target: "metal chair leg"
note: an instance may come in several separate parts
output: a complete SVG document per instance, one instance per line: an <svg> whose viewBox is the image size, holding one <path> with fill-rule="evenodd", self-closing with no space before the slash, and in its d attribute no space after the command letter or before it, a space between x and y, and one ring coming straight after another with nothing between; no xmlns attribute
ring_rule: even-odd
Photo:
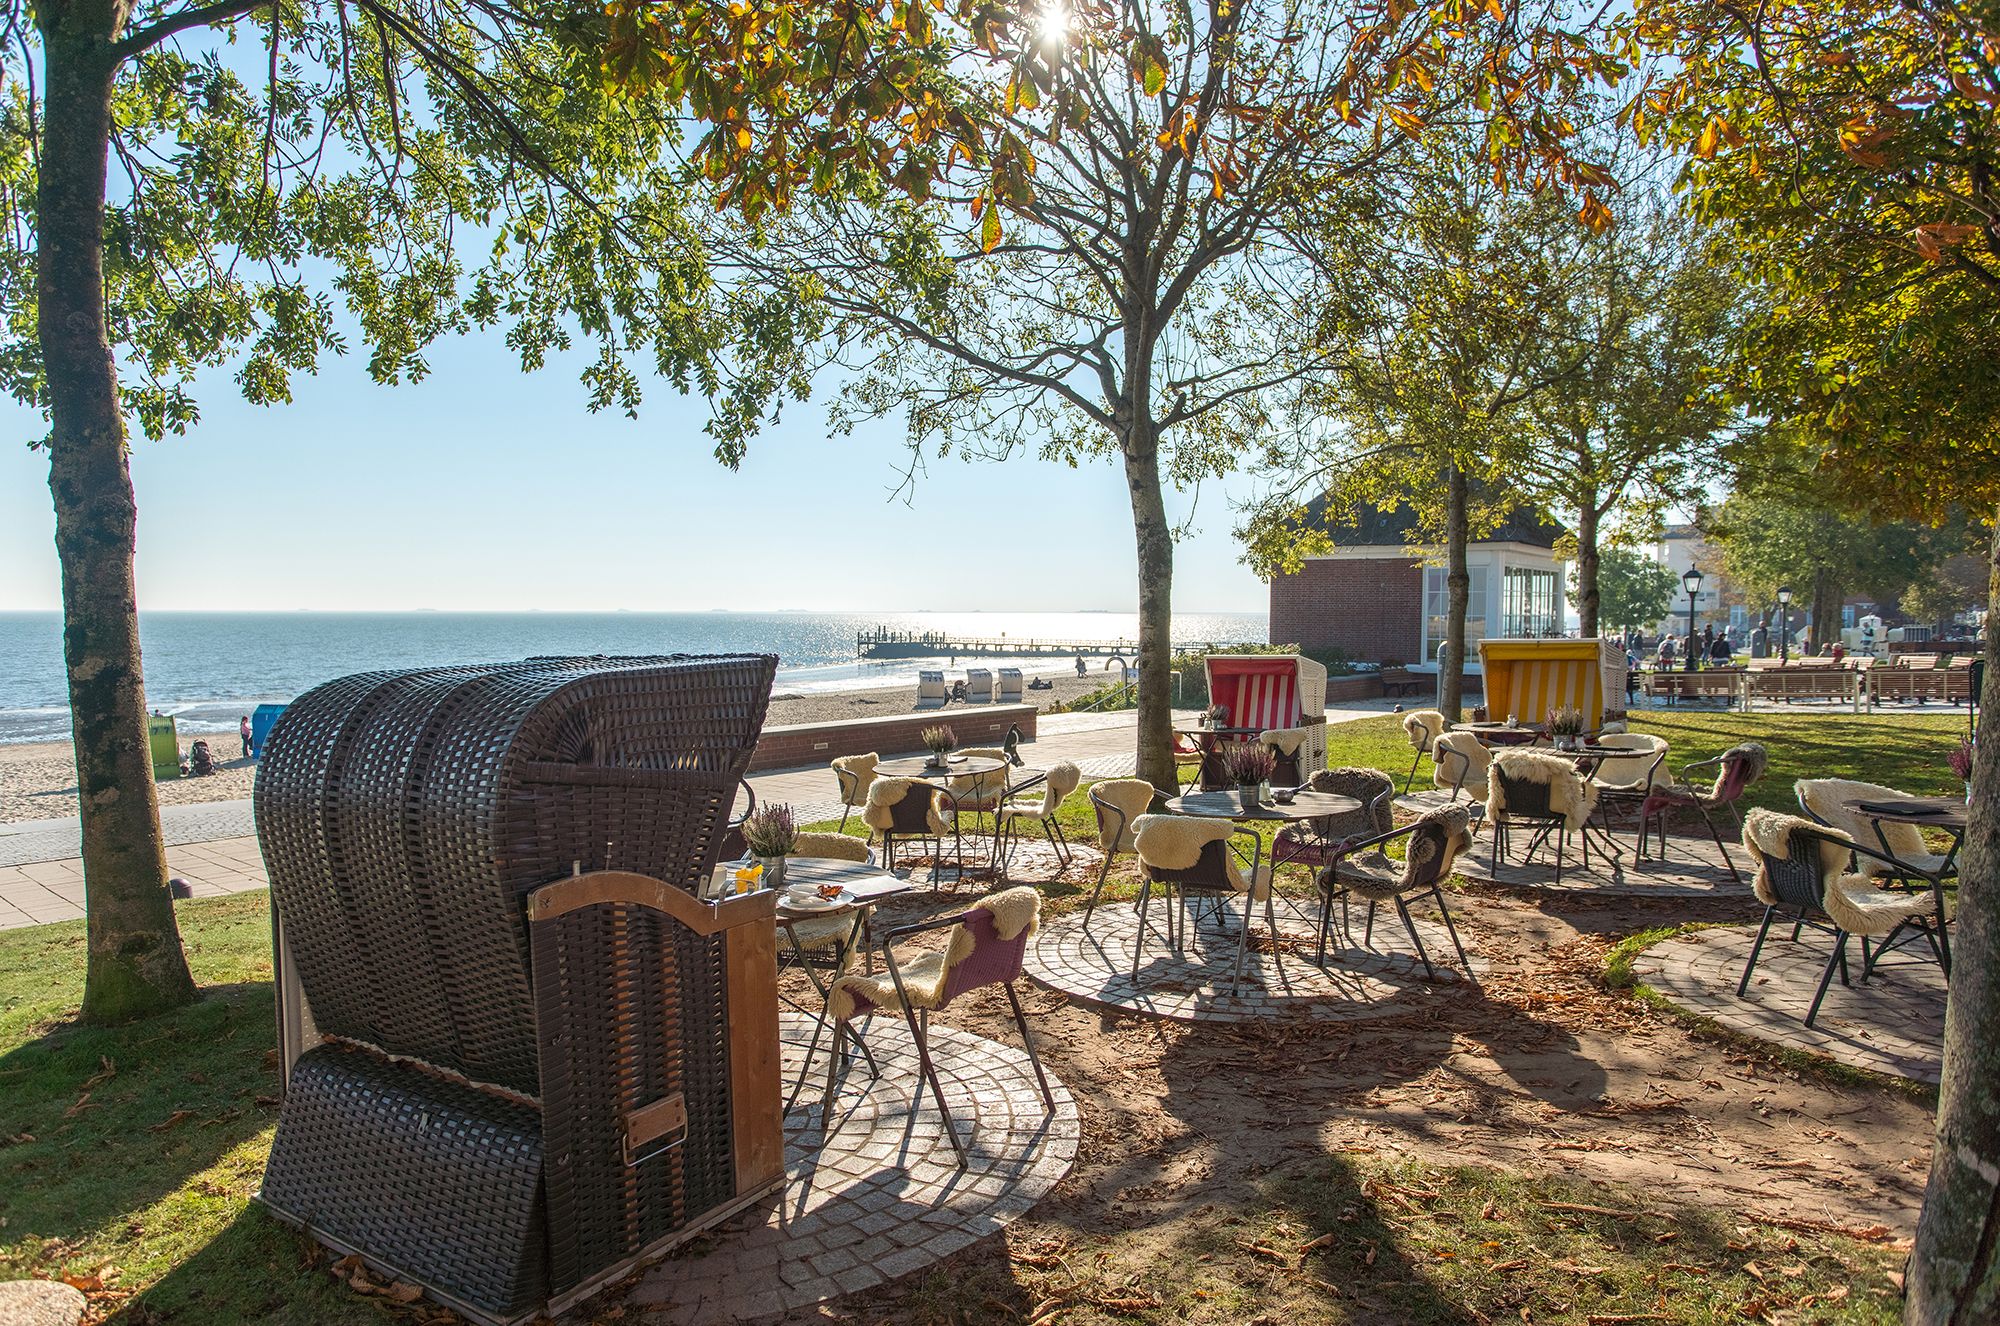
<svg viewBox="0 0 2000 1326"><path fill-rule="evenodd" d="M1023 1043L1035 1072L1045 1104L1052 1111L1055 1107L1052 1092L1039 1058L1029 1026L1012 981L1002 982L1015 1019L1022 1035Z"/></svg>
<svg viewBox="0 0 2000 1326"><path fill-rule="evenodd" d="M1471 970L1468 956L1457 933L1440 885L1434 883L1430 891L1437 905L1447 932L1460 959L1461 965L1468 980L1477 983L1477 979Z"/></svg>
<svg viewBox="0 0 2000 1326"><path fill-rule="evenodd" d="M920 1020L918 1011L905 1007L906 1019L918 1048L921 1074L929 1086L939 1111L946 1135L952 1146L960 1168L967 1168L968 1161L963 1144L957 1136L928 1047L927 1038L927 1016ZM913 1098L912 1107L913 1116L921 1098L921 1087Z"/></svg>
<svg viewBox="0 0 2000 1326"><path fill-rule="evenodd" d="M1404 898L1399 893L1394 900L1407 932L1425 969L1427 980L1436 980L1435 971L1415 926L1413 917Z"/></svg>
<svg viewBox="0 0 2000 1326"><path fill-rule="evenodd" d="M1425 752L1423 749L1418 749L1413 760L1411 768L1405 782L1403 790L1404 795L1408 795L1413 785L1415 775Z"/></svg>
<svg viewBox="0 0 2000 1326"><path fill-rule="evenodd" d="M1834 948L1827 961L1817 988L1815 997L1803 1024L1810 1029L1815 1022L1836 969L1844 968L1846 947L1848 936L1846 931L1837 931Z"/></svg>
<svg viewBox="0 0 2000 1326"><path fill-rule="evenodd" d="M839 826L839 831L844 832L845 825L851 813L852 807L844 804L843 811Z"/></svg>
<svg viewBox="0 0 2000 1326"><path fill-rule="evenodd" d="M1099 878L1085 907L1082 928L1087 931L1091 915L1100 898L1103 889L1108 879L1108 874L1114 854L1105 852Z"/></svg>
<svg viewBox="0 0 2000 1326"><path fill-rule="evenodd" d="M1778 910L1776 906L1767 906L1750 954L1739 983L1737 994L1739 998L1746 996L1748 984L1775 915ZM1794 941L1798 935L1798 928L1794 929ZM1800 926L1804 922L1801 916Z"/></svg>

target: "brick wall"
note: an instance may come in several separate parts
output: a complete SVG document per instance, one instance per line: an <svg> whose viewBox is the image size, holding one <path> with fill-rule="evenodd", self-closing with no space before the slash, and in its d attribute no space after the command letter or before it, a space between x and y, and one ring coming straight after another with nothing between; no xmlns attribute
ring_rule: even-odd
<svg viewBox="0 0 2000 1326"><path fill-rule="evenodd" d="M1295 643L1306 649L1339 648L1358 661L1421 663L1422 568L1415 559L1312 559L1298 573L1275 577L1270 588L1269 632L1272 642Z"/></svg>
<svg viewBox="0 0 2000 1326"><path fill-rule="evenodd" d="M1032 705L952 706L945 710L813 724L767 726L761 733L748 770L752 772L825 764L835 757L874 751L887 758L921 752L920 730L941 723L949 725L962 746L998 747L1011 724L1018 725L1025 740L1035 738L1038 709Z"/></svg>

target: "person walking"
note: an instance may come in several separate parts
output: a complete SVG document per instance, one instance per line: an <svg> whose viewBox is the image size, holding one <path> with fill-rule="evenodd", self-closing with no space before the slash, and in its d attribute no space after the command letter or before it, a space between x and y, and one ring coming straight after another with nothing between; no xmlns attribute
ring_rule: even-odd
<svg viewBox="0 0 2000 1326"><path fill-rule="evenodd" d="M247 759L251 758L253 753L252 730L251 720L248 714L240 717L239 727L242 758Z"/></svg>
<svg viewBox="0 0 2000 1326"><path fill-rule="evenodd" d="M1077 678L1083 678L1086 674L1086 665L1080 653L1075 657L1075 667Z"/></svg>

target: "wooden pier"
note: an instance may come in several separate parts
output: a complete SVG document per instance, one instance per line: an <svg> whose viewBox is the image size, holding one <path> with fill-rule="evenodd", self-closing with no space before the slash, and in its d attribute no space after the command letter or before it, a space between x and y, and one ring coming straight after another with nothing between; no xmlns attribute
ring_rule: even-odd
<svg viewBox="0 0 2000 1326"><path fill-rule="evenodd" d="M965 657L1134 658L1138 648L1136 640L1065 640L1005 637L962 637L933 632L899 632L878 628L872 632L857 632L856 651L860 659L899 659L961 656ZM1215 650L1228 648L1232 642L1175 641L1175 649Z"/></svg>

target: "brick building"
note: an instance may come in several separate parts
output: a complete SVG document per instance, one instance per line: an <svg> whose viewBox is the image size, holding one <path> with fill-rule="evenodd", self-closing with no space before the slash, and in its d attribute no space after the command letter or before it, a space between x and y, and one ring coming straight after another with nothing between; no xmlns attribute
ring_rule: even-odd
<svg viewBox="0 0 2000 1326"><path fill-rule="evenodd" d="M1310 649L1337 648L1355 660L1433 668L1444 634L1449 591L1439 551L1414 545L1416 514L1406 506L1386 511L1362 506L1348 520L1328 522L1323 505L1308 506L1306 522L1328 529L1337 546L1330 553L1308 557L1300 572L1280 575L1270 583L1269 639ZM1473 542L1467 552L1471 583L1466 627L1469 652L1481 638L1560 635L1564 624L1563 566L1552 550L1562 530L1518 509L1487 537Z"/></svg>

